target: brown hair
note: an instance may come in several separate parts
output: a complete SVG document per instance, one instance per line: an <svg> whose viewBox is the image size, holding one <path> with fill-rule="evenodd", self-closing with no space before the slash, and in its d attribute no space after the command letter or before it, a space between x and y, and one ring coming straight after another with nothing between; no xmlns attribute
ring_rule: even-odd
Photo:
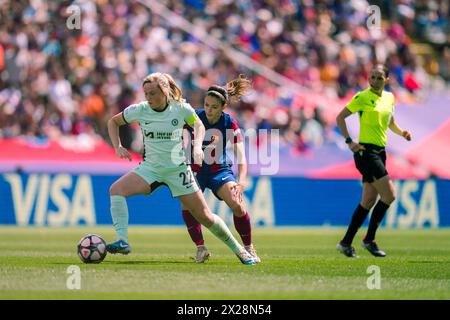
<svg viewBox="0 0 450 320"><path fill-rule="evenodd" d="M383 64L375 64L372 69L372 70L375 69L381 69L383 71L386 78L389 78L389 69Z"/></svg>
<svg viewBox="0 0 450 320"><path fill-rule="evenodd" d="M172 76L166 73L162 73L156 72L158 73L153 73L144 78L142 85L143 87L147 83L157 83L159 87L168 100L175 100L179 102L183 101L182 91L180 87L176 83L172 77Z"/></svg>
<svg viewBox="0 0 450 320"><path fill-rule="evenodd" d="M248 93L251 88L251 81L247 79L244 75L240 74L239 77L230 81L223 87L216 85L210 86L207 91L207 96L212 96L219 99L223 105L227 103L231 97L240 97Z"/></svg>

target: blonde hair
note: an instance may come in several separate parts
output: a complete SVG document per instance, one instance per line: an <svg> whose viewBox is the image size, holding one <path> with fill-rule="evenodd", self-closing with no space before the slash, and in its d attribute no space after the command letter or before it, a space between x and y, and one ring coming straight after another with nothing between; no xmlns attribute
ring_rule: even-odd
<svg viewBox="0 0 450 320"><path fill-rule="evenodd" d="M244 75L240 74L237 78L230 81L226 83L225 87L217 86L219 85L214 85L208 88L207 95L213 96L217 98L221 101L223 105L228 102L231 97L236 97L238 98L248 93L251 88L251 81L247 79Z"/></svg>
<svg viewBox="0 0 450 320"><path fill-rule="evenodd" d="M147 83L156 83L168 100L175 100L179 102L183 102L184 101L181 88L177 85L172 76L166 73L161 73L157 72L151 74L144 78L142 85L143 87Z"/></svg>

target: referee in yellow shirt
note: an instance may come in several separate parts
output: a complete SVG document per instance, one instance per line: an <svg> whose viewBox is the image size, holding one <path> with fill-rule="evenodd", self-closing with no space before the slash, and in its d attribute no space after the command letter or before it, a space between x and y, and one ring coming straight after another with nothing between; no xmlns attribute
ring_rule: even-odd
<svg viewBox="0 0 450 320"><path fill-rule="evenodd" d="M356 253L352 243L354 237L366 218L370 210L374 206L367 233L364 238L362 244L372 255L379 257L385 257L386 253L379 249L375 241L376 231L390 205L395 199L395 189L386 169L386 153L385 149L387 137L387 128L409 141L411 140L411 133L400 128L394 120L394 97L392 93L383 90L385 85L389 80L389 72L384 65L378 64L373 67L370 74L369 86L366 90L358 92L339 114L336 119L338 126L345 138L349 148L354 154L355 166L362 175L363 187L362 198L352 217L350 224L344 237L337 245L337 250L349 257L356 257ZM359 115L360 125L359 142L353 141L348 132L345 119L356 111ZM374 205L378 195L380 195L380 200Z"/></svg>

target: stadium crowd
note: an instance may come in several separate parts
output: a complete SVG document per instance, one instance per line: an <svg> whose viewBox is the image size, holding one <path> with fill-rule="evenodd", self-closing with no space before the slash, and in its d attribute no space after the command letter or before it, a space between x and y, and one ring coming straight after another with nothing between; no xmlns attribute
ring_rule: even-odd
<svg viewBox="0 0 450 320"><path fill-rule="evenodd" d="M289 91L271 82L266 75L256 73L229 56L225 50L210 47L199 38L181 28L172 16L160 16L137 1L116 0L78 1L30 1L0 1L0 138L23 136L45 140L71 136L84 140L107 138L106 119L135 101L143 99L141 87L142 79L151 72L160 71L172 74L180 84L188 101L195 107L201 107L204 90L213 83L224 83L242 73L252 79L254 88L252 94L231 105L229 110L243 128L279 128L284 142L301 152L313 145L320 145L336 124L325 117L328 106L316 104L311 107L304 105L302 93ZM381 9L381 29L367 27L368 1L257 0L247 1L217 0L213 1L193 0L177 1L160 1L173 12L232 48L245 54L253 60L300 84L304 89L303 94L315 92L333 101L350 98L355 91L365 88L371 65L376 61L386 63L391 72L390 90L400 97L415 96L432 84L448 85L450 79L449 16L450 9L447 1L402 0L390 1L374 1ZM139 149L140 138L138 129L127 127L121 132L125 145ZM69 5L81 7L80 28L69 28L68 20L73 18ZM416 51L422 47L429 48L421 53Z"/></svg>

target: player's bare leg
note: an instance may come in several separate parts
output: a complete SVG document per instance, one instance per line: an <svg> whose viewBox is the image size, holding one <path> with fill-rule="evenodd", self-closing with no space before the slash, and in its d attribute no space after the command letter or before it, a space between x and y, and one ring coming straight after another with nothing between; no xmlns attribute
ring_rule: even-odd
<svg viewBox="0 0 450 320"><path fill-rule="evenodd" d="M230 181L221 186L217 191L217 195L222 199L223 199L233 212L233 217L234 223L236 230L239 234L243 242L245 248L254 258L257 263L261 262L261 260L258 256L252 240L251 224L250 217L248 213L245 209L243 204L240 198L236 196L235 188L237 187L237 183Z"/></svg>
<svg viewBox="0 0 450 320"><path fill-rule="evenodd" d="M222 241L236 254L243 264L254 264L256 263L253 258L237 241L221 218L210 211L207 205L202 192L198 191L188 195L178 196L184 207L188 208L194 218L199 222L206 227L218 238Z"/></svg>

